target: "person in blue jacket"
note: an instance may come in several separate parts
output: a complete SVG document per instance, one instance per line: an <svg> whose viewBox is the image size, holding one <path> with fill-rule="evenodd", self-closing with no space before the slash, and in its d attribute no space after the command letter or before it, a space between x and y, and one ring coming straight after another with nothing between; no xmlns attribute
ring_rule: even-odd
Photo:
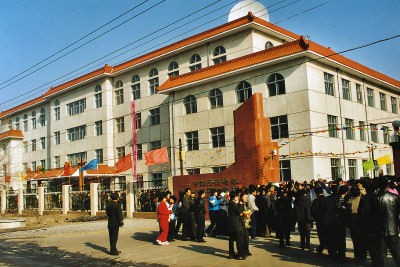
<svg viewBox="0 0 400 267"><path fill-rule="evenodd" d="M209 211L209 215L211 223L207 229L206 230L206 235L209 236L215 236L215 233L214 233L220 210L220 204L221 200L217 198L218 192L215 190L211 190L210 197L208 203Z"/></svg>

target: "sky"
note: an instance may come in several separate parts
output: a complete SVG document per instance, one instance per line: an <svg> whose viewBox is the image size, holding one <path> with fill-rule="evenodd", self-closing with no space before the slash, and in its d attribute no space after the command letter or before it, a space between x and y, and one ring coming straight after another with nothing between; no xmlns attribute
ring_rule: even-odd
<svg viewBox="0 0 400 267"><path fill-rule="evenodd" d="M51 87L55 86L108 64L115 65L179 40L227 22L228 15L233 6L240 1L225 0L46 0L0 0L0 111L4 111L41 95ZM258 0L268 9L271 22L300 35L305 35L317 43L329 47L338 52L350 49L400 34L400 1L396 0ZM343 54L343 55L400 81L400 37Z"/></svg>

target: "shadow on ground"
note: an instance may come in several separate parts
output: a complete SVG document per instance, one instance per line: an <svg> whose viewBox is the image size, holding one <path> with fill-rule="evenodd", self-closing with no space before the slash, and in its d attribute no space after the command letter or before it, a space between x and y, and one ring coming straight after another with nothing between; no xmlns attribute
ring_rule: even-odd
<svg viewBox="0 0 400 267"><path fill-rule="evenodd" d="M167 265L151 264L140 262L123 261L117 258L107 258L103 259L94 257L77 252L74 253L60 250L56 247L41 247L34 243L28 243L9 241L0 241L0 263L4 266L37 266L46 267L81 266L85 267L104 266L127 266L150 267L163 267ZM101 251L108 250L105 248L91 243L85 245Z"/></svg>
<svg viewBox="0 0 400 267"><path fill-rule="evenodd" d="M151 231L153 232L137 232L132 236L130 237L136 240L143 241L151 243L154 243L156 239L158 236L159 232L155 231Z"/></svg>

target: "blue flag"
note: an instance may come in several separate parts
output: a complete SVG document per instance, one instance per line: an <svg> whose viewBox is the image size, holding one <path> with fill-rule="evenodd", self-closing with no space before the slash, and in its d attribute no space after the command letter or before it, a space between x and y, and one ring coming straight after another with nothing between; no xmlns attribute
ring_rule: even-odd
<svg viewBox="0 0 400 267"><path fill-rule="evenodd" d="M96 159L94 159L92 160L78 171L83 172L85 170L97 170L98 168L98 160Z"/></svg>

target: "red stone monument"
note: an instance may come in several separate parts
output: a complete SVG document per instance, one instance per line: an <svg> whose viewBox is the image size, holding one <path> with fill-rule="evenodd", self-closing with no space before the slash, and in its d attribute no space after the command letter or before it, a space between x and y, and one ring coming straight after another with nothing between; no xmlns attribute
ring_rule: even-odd
<svg viewBox="0 0 400 267"><path fill-rule="evenodd" d="M253 184L266 184L270 182L280 182L280 177L278 147L277 143L271 141L271 134L269 118L264 117L263 110L262 93L255 93L234 112L234 132L235 154L235 162L222 172L218 173L199 174L193 175L173 176L173 184L174 194L178 196L178 192L183 190L188 187L195 191L202 189L207 190L214 188L223 188L230 189Z"/></svg>

